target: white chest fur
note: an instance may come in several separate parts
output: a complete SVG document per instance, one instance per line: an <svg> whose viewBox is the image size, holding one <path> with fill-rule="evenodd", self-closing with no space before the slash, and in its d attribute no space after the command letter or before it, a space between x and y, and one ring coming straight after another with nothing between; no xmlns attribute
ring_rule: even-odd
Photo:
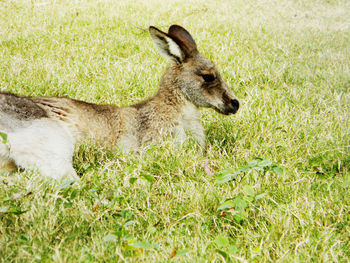
<svg viewBox="0 0 350 263"><path fill-rule="evenodd" d="M202 125L199 119L199 111L196 106L195 106L191 103L188 102L182 109L182 111L179 117L178 124L175 128L175 140L180 143L183 143L188 135L192 136L201 146L205 146L205 139L204 130Z"/></svg>

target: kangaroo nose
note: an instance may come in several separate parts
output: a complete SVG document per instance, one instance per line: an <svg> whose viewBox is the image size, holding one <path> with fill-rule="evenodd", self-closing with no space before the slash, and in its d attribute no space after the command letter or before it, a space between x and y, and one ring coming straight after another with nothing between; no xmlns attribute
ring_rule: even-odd
<svg viewBox="0 0 350 263"><path fill-rule="evenodd" d="M237 112L237 111L239 108L239 101L236 99L232 99L230 102L233 109L233 113Z"/></svg>

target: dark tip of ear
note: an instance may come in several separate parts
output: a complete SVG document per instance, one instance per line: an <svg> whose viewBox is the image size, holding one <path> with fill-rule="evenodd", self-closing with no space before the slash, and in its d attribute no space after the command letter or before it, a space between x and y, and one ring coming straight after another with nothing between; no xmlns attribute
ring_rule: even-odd
<svg viewBox="0 0 350 263"><path fill-rule="evenodd" d="M172 31L179 30L183 30L187 32L189 32L181 26L176 24L173 25L172 24L169 28L168 32L170 33Z"/></svg>

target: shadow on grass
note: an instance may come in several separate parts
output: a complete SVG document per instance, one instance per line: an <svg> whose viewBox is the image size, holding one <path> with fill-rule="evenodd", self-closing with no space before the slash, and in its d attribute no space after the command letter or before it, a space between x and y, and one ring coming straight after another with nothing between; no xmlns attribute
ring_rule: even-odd
<svg viewBox="0 0 350 263"><path fill-rule="evenodd" d="M308 159L308 165L312 171L314 171L319 178L327 178L348 173L350 172L350 156L343 153L337 152L332 152L326 151L328 152L318 153Z"/></svg>
<svg viewBox="0 0 350 263"><path fill-rule="evenodd" d="M234 128L230 122L212 122L206 127L206 131L207 143L212 146L218 148L218 152L224 151L228 153L232 153L234 151L236 142L238 140L242 137L239 129L234 129Z"/></svg>

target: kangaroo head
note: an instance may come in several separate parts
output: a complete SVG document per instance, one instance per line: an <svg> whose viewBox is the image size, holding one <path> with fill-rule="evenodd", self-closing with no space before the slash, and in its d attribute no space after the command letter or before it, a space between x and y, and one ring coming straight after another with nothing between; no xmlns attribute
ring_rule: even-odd
<svg viewBox="0 0 350 263"><path fill-rule="evenodd" d="M226 115L236 113L239 107L239 103L234 94L222 78L216 67L212 62L205 58L198 52L196 44L189 32L180 26L173 25L169 28L168 33L163 32L156 28L151 26L149 29L150 34L157 48L161 54L169 59L173 62L164 75L165 82L173 87L181 89L187 99L197 106L212 108L221 113Z"/></svg>

